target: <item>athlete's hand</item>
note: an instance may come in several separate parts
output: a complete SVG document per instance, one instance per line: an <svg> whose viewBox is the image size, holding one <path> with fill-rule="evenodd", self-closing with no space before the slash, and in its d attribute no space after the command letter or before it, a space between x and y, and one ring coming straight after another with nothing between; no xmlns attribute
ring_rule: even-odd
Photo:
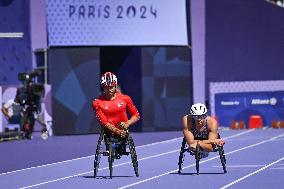
<svg viewBox="0 0 284 189"><path fill-rule="evenodd" d="M214 144L219 146L223 146L225 143L226 142L222 139L215 139Z"/></svg>
<svg viewBox="0 0 284 189"><path fill-rule="evenodd" d="M125 138L127 135L126 131L118 129L117 132L117 136L118 134L121 138Z"/></svg>
<svg viewBox="0 0 284 189"><path fill-rule="evenodd" d="M128 127L131 126L127 123L129 122L121 122L120 125L123 129L128 129Z"/></svg>
<svg viewBox="0 0 284 189"><path fill-rule="evenodd" d="M195 142L189 145L190 149L190 150L195 151L197 144L197 142Z"/></svg>

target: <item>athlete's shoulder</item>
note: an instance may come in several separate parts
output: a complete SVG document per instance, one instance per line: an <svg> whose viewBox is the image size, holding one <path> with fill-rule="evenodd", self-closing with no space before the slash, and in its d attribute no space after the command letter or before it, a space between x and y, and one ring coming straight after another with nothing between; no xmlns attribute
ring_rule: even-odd
<svg viewBox="0 0 284 189"><path fill-rule="evenodd" d="M117 97L119 97L119 98L127 100L127 99L131 99L130 96L127 95L122 93L117 93Z"/></svg>
<svg viewBox="0 0 284 189"><path fill-rule="evenodd" d="M183 115L182 118L182 120L186 120L186 122L189 118L189 115L185 114L187 115Z"/></svg>
<svg viewBox="0 0 284 189"><path fill-rule="evenodd" d="M192 122L191 117L191 116L187 114L187 115L182 116L182 120L183 126L185 129L190 129L191 127Z"/></svg>
<svg viewBox="0 0 284 189"><path fill-rule="evenodd" d="M206 120L207 118L207 124L209 129L212 130L216 130L218 128L218 124L216 120L216 119L211 116L207 116Z"/></svg>
<svg viewBox="0 0 284 189"><path fill-rule="evenodd" d="M94 104L100 103L103 99L103 96L99 96L95 98L94 98L92 102Z"/></svg>
<svg viewBox="0 0 284 189"><path fill-rule="evenodd" d="M206 118L209 123L215 124L217 122L216 119L211 116L207 116L207 118Z"/></svg>

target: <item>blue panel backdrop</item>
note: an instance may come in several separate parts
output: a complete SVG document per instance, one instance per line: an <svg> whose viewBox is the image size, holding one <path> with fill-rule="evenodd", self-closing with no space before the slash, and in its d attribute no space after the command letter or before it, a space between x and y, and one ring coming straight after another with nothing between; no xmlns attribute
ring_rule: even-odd
<svg viewBox="0 0 284 189"><path fill-rule="evenodd" d="M142 75L143 99L143 130L146 131L169 130L181 130L181 116L189 112L189 107L192 103L192 73L191 50L185 47L166 47L146 48L142 48L142 69L143 77Z"/></svg>
<svg viewBox="0 0 284 189"><path fill-rule="evenodd" d="M0 33L12 33L14 32L19 33L23 33L23 38L6 38L0 37L0 85L18 84L18 72L27 72L31 71L32 67L32 55L30 43L30 17L29 19L30 1L28 0L4 0L0 2Z"/></svg>
<svg viewBox="0 0 284 189"><path fill-rule="evenodd" d="M96 119L92 110L91 103L94 97L100 94L99 82L100 72L99 52L98 48L63 48L59 49L50 49L49 54L49 60L51 68L52 98L52 106L54 134L56 135L79 134L85 134L98 132L99 128Z"/></svg>
<svg viewBox="0 0 284 189"><path fill-rule="evenodd" d="M227 81L247 81L270 80L284 80L283 72L284 48L284 26L283 21L284 13L284 9L262 0L256 1L240 0L236 1L230 0L221 0L217 1L206 1L206 82L208 87L208 82Z"/></svg>

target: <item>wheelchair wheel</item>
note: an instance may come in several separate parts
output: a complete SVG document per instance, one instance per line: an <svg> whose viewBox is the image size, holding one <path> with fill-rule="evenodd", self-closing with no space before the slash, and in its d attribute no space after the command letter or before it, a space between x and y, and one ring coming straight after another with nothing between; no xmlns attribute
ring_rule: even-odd
<svg viewBox="0 0 284 189"><path fill-rule="evenodd" d="M181 174L181 172L183 164L184 153L185 151L186 141L184 137L182 143L182 144L180 152L178 166L179 166L178 173L179 174Z"/></svg>
<svg viewBox="0 0 284 189"><path fill-rule="evenodd" d="M109 144L108 147L109 154L108 155L109 168L110 172L110 177L112 180L113 169L114 155L114 151L115 153L114 149L115 150L113 146L111 145L113 144Z"/></svg>
<svg viewBox="0 0 284 189"><path fill-rule="evenodd" d="M219 154L220 158L224 173L227 173L226 166L226 159L224 154L224 150L223 147L219 146L218 145Z"/></svg>
<svg viewBox="0 0 284 189"><path fill-rule="evenodd" d="M99 167L99 166L101 155L100 150L101 152L101 145L103 138L103 131L102 131L99 138L96 150L95 158L94 163L94 178L96 178Z"/></svg>
<svg viewBox="0 0 284 189"><path fill-rule="evenodd" d="M196 167L197 175L199 175L199 167L200 155L201 157L200 152L200 147L199 143L197 143L196 148L195 155L196 163Z"/></svg>
<svg viewBox="0 0 284 189"><path fill-rule="evenodd" d="M127 140L128 140L129 149L131 156L133 166L136 177L139 177L138 167L138 163L137 156L134 143L132 137L130 136L129 135Z"/></svg>

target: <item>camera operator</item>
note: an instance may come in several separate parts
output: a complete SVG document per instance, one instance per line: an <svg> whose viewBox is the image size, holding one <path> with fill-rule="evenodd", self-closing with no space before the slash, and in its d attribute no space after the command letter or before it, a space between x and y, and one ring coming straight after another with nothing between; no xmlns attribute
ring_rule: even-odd
<svg viewBox="0 0 284 189"><path fill-rule="evenodd" d="M22 83L23 85L18 88L17 91L17 96L19 96L19 104L20 104L22 108L21 115L21 122L20 120L21 129L24 133L24 137L28 139L32 139L32 136L34 128L35 121L39 122L43 128L41 137L44 139L48 139L48 134L45 122L40 114L41 110L41 98L44 94L44 88L43 84L38 84L33 81L35 77L39 76L39 72L35 71L34 71L29 74L25 73L19 73L18 78Z"/></svg>
<svg viewBox="0 0 284 189"><path fill-rule="evenodd" d="M16 99L11 99L6 102L3 106L1 110L2 110L2 112L7 119L9 124L20 124L21 116L22 106L20 104L19 98L17 94L15 98Z"/></svg>

